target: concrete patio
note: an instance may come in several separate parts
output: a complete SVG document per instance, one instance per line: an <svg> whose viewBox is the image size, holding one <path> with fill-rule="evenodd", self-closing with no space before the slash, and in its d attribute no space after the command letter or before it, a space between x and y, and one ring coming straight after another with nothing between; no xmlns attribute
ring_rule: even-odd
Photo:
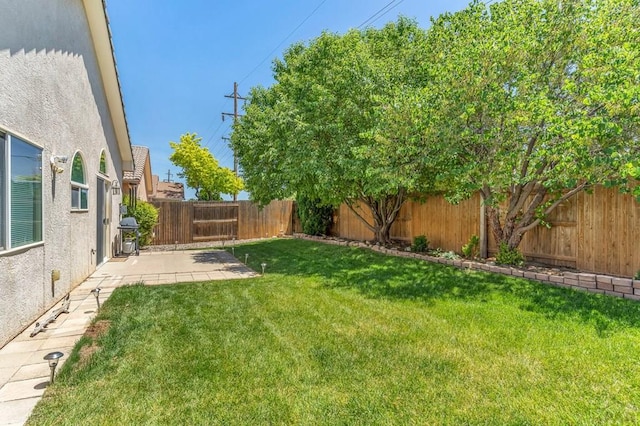
<svg viewBox="0 0 640 426"><path fill-rule="evenodd" d="M128 284L141 283L148 285L158 285L175 283L248 278L258 275L227 252L220 250L186 250L182 251L141 252L139 256L131 256L124 258L115 258L103 265L70 293L69 313L61 313L57 319L33 337L29 337L37 323L46 320L62 303L57 304L0 350L0 425L23 425L44 393L49 382L50 369L44 357L48 352L59 351L63 353L57 372L68 358L76 342L81 338L97 311L96 299L91 291L100 287L99 298L102 304L117 287Z"/></svg>

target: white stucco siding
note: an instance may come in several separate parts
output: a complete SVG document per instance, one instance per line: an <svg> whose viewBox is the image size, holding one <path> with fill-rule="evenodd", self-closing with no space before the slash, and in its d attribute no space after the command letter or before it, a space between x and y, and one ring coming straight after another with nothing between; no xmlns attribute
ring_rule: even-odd
<svg viewBox="0 0 640 426"><path fill-rule="evenodd" d="M82 0L1 0L0 6L0 130L15 134L43 148L43 204L44 242L42 246L20 251L0 253L0 346L55 303L96 269L97 258L92 250L96 250L97 182L101 151L106 150L108 167L106 181L121 180L122 166L114 129L108 107ZM88 188L88 212L71 212L71 167L73 154L81 151L85 164L85 175ZM112 224L108 238L110 243L116 239L120 195L114 195L111 210ZM51 155L69 156L63 172L54 176L49 165ZM61 279L51 286L51 273L53 269L61 271ZM105 253L108 258L112 255L110 250Z"/></svg>

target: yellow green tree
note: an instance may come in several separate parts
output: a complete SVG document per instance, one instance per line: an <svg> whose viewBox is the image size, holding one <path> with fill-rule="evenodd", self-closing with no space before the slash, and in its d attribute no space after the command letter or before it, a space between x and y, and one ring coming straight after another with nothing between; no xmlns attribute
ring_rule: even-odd
<svg viewBox="0 0 640 426"><path fill-rule="evenodd" d="M201 146L201 138L195 133L186 133L180 136L180 142L170 142L170 146L174 151L169 159L175 165L183 169L178 175L186 180L187 186L194 189L198 200L209 201L217 201L222 200L222 194L238 194L243 188L243 181L234 175L233 171L228 168L220 166L218 162L206 147Z"/></svg>

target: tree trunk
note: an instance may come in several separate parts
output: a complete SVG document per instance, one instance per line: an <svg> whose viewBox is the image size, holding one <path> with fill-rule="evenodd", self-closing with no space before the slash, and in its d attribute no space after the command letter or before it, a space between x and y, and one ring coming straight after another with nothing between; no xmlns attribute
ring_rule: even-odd
<svg viewBox="0 0 640 426"><path fill-rule="evenodd" d="M374 227L376 228L375 233L375 240L383 244L388 244L391 242L390 235L390 229L393 222L389 222L385 223L375 223Z"/></svg>
<svg viewBox="0 0 640 426"><path fill-rule="evenodd" d="M511 210L508 208L504 215L504 223L501 218L502 212L500 206L487 206L487 212L490 229L498 246L502 243L506 244L509 249L513 250L518 248L526 232L536 226L531 226L534 222L539 223L539 219L534 218L537 207L543 202L539 201L534 198L525 209L515 210Z"/></svg>
<svg viewBox="0 0 640 426"><path fill-rule="evenodd" d="M405 190L399 190L397 194L384 196L379 198L363 196L356 200L366 205L369 209L373 219L373 223L369 223L358 211L354 203L347 200L346 203L352 212L373 232L375 241L384 245L391 243L390 230L392 225L396 219L402 205L406 199Z"/></svg>
<svg viewBox="0 0 640 426"><path fill-rule="evenodd" d="M486 207L486 211L490 228L495 240L499 246L502 242L512 250L517 249L526 233L537 226L554 210L564 201L585 189L588 185L583 183L569 191L555 196L552 200L548 200L548 190L540 184L529 183L525 185L514 185L509 191L509 200L505 211L502 215L501 206L489 203ZM492 198L491 188L484 187L481 193L484 202ZM537 211L542 208L542 213L538 215Z"/></svg>

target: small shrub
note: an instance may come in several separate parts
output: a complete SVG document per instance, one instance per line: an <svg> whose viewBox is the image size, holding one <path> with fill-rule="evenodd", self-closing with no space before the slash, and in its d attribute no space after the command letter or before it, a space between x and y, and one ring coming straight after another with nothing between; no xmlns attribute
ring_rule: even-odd
<svg viewBox="0 0 640 426"><path fill-rule="evenodd" d="M472 235L468 243L462 246L462 252L465 258L476 258L479 253L479 237L476 235Z"/></svg>
<svg viewBox="0 0 640 426"><path fill-rule="evenodd" d="M501 242L499 246L498 254L496 256L496 262L499 264L505 265L520 266L524 264L524 258L521 252L516 248L513 249L509 248L508 244Z"/></svg>
<svg viewBox="0 0 640 426"><path fill-rule="evenodd" d="M460 256L454 252L452 251L447 251L449 252L444 252L439 256L445 259L452 260L456 260L460 259Z"/></svg>
<svg viewBox="0 0 640 426"><path fill-rule="evenodd" d="M413 252L426 252L428 248L429 244L429 242L425 235L421 235L414 237L412 247L411 247Z"/></svg>
<svg viewBox="0 0 640 426"><path fill-rule="evenodd" d="M640 280L640 271L639 269L634 277L635 280Z"/></svg>
<svg viewBox="0 0 640 426"><path fill-rule="evenodd" d="M333 207L321 204L319 200L306 197L307 196L299 195L297 199L298 208L297 212L302 226L303 233L310 235L328 235L331 227L333 211Z"/></svg>
<svg viewBox="0 0 640 426"><path fill-rule="evenodd" d="M429 254L434 257L442 257L442 256L444 252L441 248L436 248L434 249L429 251Z"/></svg>
<svg viewBox="0 0 640 426"><path fill-rule="evenodd" d="M452 251L444 251L443 249L439 248L434 248L436 249L429 250L429 254L434 257L437 257L452 260L456 260L461 259L459 255Z"/></svg>
<svg viewBox="0 0 640 426"><path fill-rule="evenodd" d="M131 208L128 198L126 196L123 202L129 206L128 211L125 217L134 217L139 226L138 230L140 234L139 241L140 246L147 246L152 242L153 236L153 229L158 222L158 209L148 202L137 200L134 208Z"/></svg>

